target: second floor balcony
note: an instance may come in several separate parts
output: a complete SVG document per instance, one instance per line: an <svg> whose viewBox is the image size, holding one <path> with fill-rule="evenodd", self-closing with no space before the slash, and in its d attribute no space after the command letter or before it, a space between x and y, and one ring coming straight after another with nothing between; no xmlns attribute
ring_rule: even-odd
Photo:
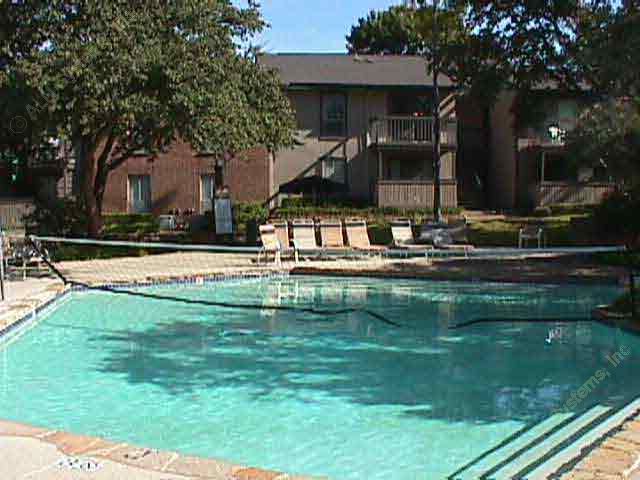
<svg viewBox="0 0 640 480"><path fill-rule="evenodd" d="M421 148L433 146L434 137L434 117L396 116L377 117L371 121L369 133L370 137L370 142L380 147L402 147ZM455 149L457 145L457 121L444 118L441 122L440 140L443 149Z"/></svg>

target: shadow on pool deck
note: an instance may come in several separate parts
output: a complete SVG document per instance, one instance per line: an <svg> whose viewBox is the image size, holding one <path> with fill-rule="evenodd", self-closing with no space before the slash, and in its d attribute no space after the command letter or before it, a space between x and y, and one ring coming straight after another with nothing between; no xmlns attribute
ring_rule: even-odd
<svg viewBox="0 0 640 480"><path fill-rule="evenodd" d="M424 278L438 280L477 280L502 282L603 284L617 284L626 273L623 267L603 265L588 257L573 255L493 259L472 258L466 259L441 259L431 262L424 259L377 262L316 262L302 263L293 267L292 274L357 275L408 278Z"/></svg>

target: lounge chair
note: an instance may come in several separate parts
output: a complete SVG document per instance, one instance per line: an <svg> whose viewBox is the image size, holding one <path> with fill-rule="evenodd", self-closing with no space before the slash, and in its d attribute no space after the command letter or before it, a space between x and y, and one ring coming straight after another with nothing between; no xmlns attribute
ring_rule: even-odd
<svg viewBox="0 0 640 480"><path fill-rule="evenodd" d="M519 229L518 238L518 247L523 249L526 245L528 240L533 240L537 242L537 248L541 248L545 246L546 240L543 228L539 225L529 225Z"/></svg>
<svg viewBox="0 0 640 480"><path fill-rule="evenodd" d="M320 256L322 252L318 246L316 240L314 220L306 219L301 219L292 221L293 243L295 251L295 259L297 263L301 254L304 256L309 256L309 254L315 254L315 256Z"/></svg>
<svg viewBox="0 0 640 480"><path fill-rule="evenodd" d="M399 219L391 222L391 229L393 240L393 247L401 249L411 249L421 250L430 249L430 247L424 244L418 244L414 238L410 219Z"/></svg>
<svg viewBox="0 0 640 480"><path fill-rule="evenodd" d="M262 247L258 254L257 263L260 264L261 258L264 253L265 261L266 263L268 261L268 257L271 252L274 256L274 263L277 265L281 264L281 247L280 242L277 237L275 227L269 224L267 225L263 225L259 227L259 231L262 244Z"/></svg>
<svg viewBox="0 0 640 480"><path fill-rule="evenodd" d="M289 228L287 220L274 220L269 222L269 224L273 225L275 229L277 237L280 243L282 256L289 255L293 254L295 249L291 244L289 236Z"/></svg>
<svg viewBox="0 0 640 480"><path fill-rule="evenodd" d="M404 251L408 256L410 252L413 253L422 253L428 257L428 252L434 249L431 245L421 244L417 243L414 237L410 219L398 219L391 222L391 229L393 240L392 248L396 250Z"/></svg>
<svg viewBox="0 0 640 480"><path fill-rule="evenodd" d="M22 274L22 279L26 280L28 271L33 270L39 274L43 271L49 273L48 269L42 257L43 255L46 259L50 258L49 252L35 239L35 247L25 239L15 240L11 240L5 236L4 239L4 250L5 272L7 276L16 270L21 270Z"/></svg>
<svg viewBox="0 0 640 480"><path fill-rule="evenodd" d="M466 234L467 228L466 218L461 221L445 226L432 225L427 224L422 227L421 238L427 241L431 241L436 248L444 250L457 251L462 251L468 258L468 253L474 250L475 247L468 242Z"/></svg>
<svg viewBox="0 0 640 480"><path fill-rule="evenodd" d="M342 223L338 220L325 220L320 222L321 243L323 248L335 250L345 250L349 249L345 245L343 235Z"/></svg>
<svg viewBox="0 0 640 480"><path fill-rule="evenodd" d="M351 248L368 253L374 253L381 254L388 250L387 247L380 245L372 245L369 239L366 222L364 220L356 219L352 219L350 220L345 220L345 227L347 234L348 243Z"/></svg>

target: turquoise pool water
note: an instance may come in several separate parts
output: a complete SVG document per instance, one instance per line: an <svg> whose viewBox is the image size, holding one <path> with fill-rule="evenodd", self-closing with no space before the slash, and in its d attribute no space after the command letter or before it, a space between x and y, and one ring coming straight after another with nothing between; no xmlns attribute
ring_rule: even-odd
<svg viewBox="0 0 640 480"><path fill-rule="evenodd" d="M640 338L596 323L482 323L452 331L451 325L487 317L511 318L532 317L585 318L594 306L611 300L619 292L613 287L534 286L392 280L294 277L280 279L229 282L196 286L154 288L152 293L197 299L257 304L311 306L323 309L363 306L402 326L397 327L360 311L331 317L286 311L227 309L96 292L74 294L20 338L0 348L0 418L271 469L341 479L442 479L518 430L548 416L562 406L572 392L606 364L605 356L627 345L633 357L639 350ZM622 363L575 409L584 410L595 404L619 404L640 393L640 381L633 358Z"/></svg>

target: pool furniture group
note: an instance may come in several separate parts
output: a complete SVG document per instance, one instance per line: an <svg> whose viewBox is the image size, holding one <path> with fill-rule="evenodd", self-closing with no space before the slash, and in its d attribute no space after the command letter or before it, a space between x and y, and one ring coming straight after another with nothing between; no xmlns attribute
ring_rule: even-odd
<svg viewBox="0 0 640 480"><path fill-rule="evenodd" d="M21 275L22 280L26 280L28 271L34 271L38 273L48 272L48 268L39 253L23 238L10 237L0 232L1 239L0 246L2 250L2 275L8 277L19 271ZM47 257L48 255L45 249L41 249Z"/></svg>
<svg viewBox="0 0 640 480"><path fill-rule="evenodd" d="M259 227L262 246L256 262L260 263L263 258L267 261L271 255L276 263L280 263L283 256L293 257L296 263L300 258L313 259L344 256L349 257L396 255L428 256L435 249L462 251L466 256L474 247L467 243L465 235L466 223L457 225L428 224L422 227L420 235L416 238L413 232L413 225L409 219L399 219L391 222L392 244L388 246L372 244L369 237L366 220L360 219L325 219L317 221L304 218L291 221L277 219Z"/></svg>

